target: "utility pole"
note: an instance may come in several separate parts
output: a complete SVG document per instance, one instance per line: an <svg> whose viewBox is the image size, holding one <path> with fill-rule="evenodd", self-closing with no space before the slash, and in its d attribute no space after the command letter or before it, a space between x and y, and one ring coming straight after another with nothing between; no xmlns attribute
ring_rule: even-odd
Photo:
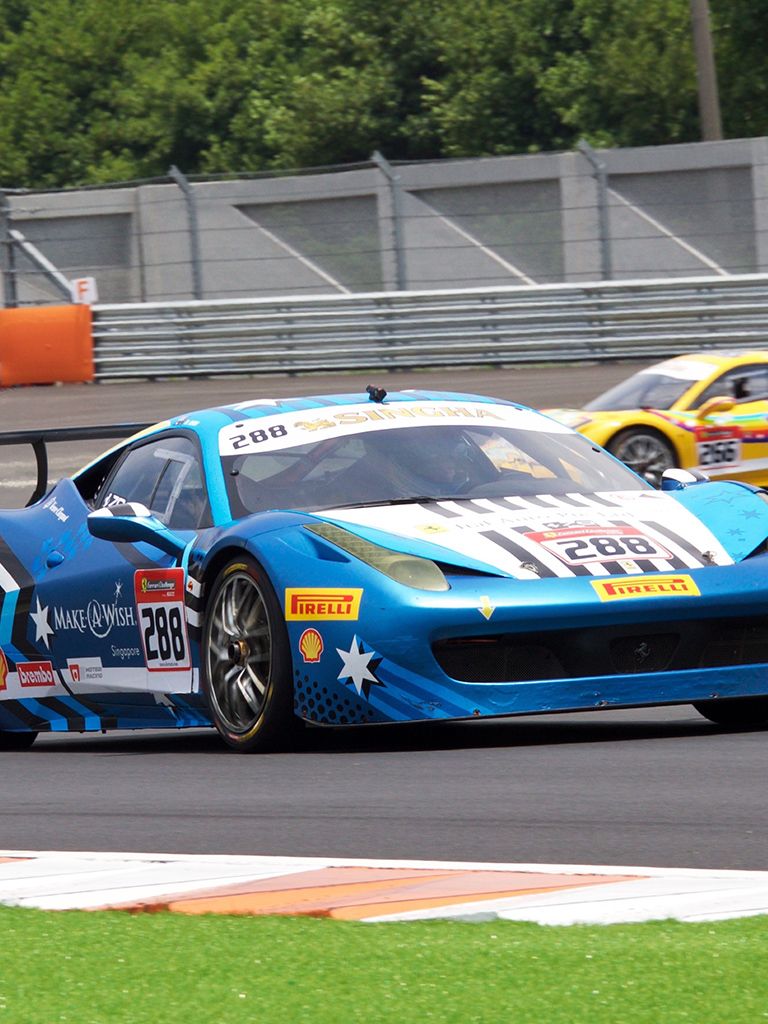
<svg viewBox="0 0 768 1024"><path fill-rule="evenodd" d="M711 34L708 0L690 0L691 8L694 53L696 62L698 88L701 135L705 142L723 139L716 71Z"/></svg>

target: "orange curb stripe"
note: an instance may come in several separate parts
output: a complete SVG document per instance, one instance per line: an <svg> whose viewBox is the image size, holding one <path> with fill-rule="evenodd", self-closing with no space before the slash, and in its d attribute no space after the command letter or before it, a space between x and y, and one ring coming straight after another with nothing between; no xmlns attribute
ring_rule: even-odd
<svg viewBox="0 0 768 1024"><path fill-rule="evenodd" d="M323 878L331 884L300 885L303 875L277 878L258 883L254 886L240 886L184 898L154 901L150 904L134 904L130 909L160 909L189 914L217 913L243 915L276 914L324 915L342 919L358 919L369 916L493 899L541 893L628 880L635 876L593 876L551 875L517 872L408 872L369 872L374 878L362 881L348 879L350 874L359 877L360 871L334 868L322 871L305 873L318 881Z"/></svg>
<svg viewBox="0 0 768 1024"><path fill-rule="evenodd" d="M278 875L246 882L219 885L199 890L194 894L169 895L160 899L164 904L205 899L235 897L241 895L249 896L259 893L279 893L287 900L292 893L301 900L301 894L307 890L328 887L336 888L342 883L350 887L353 883L406 882L415 877L429 879L458 874L449 870L400 869L376 868L332 867L293 873L289 875ZM119 906L132 910L145 904L133 902ZM154 904L154 900L146 904Z"/></svg>
<svg viewBox="0 0 768 1024"><path fill-rule="evenodd" d="M347 903L366 903L373 897L386 899L386 892L395 890L399 896L402 890L403 878L332 884L324 886L303 887L299 889L286 889L284 885L275 891L270 892L249 890L227 895L183 899L167 903L169 910L185 913L234 913L255 914L276 913L310 913L318 911L327 911L332 907Z"/></svg>
<svg viewBox="0 0 768 1024"><path fill-rule="evenodd" d="M535 895L584 887L584 883L574 883L533 889L502 891L484 894L468 894L448 899L435 897L430 899L393 903L369 904L364 907L346 907L331 910L328 916L334 919L345 920L359 920L366 918L445 906L451 906L500 899ZM591 885L625 881L630 879L622 877L606 877L589 883Z"/></svg>

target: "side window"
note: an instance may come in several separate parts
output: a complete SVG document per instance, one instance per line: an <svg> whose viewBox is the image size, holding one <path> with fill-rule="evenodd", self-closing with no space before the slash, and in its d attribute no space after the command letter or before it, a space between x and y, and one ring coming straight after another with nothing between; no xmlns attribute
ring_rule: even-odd
<svg viewBox="0 0 768 1024"><path fill-rule="evenodd" d="M128 452L105 482L96 498L96 507L104 507L127 501L138 502L148 507L154 515L171 528L191 530L210 525L210 514L198 452L192 440L181 437L165 437L135 448Z"/></svg>
<svg viewBox="0 0 768 1024"><path fill-rule="evenodd" d="M744 367L742 378L738 385L739 389L743 391L742 398L747 401L756 401L768 399L768 367L763 365Z"/></svg>
<svg viewBox="0 0 768 1024"><path fill-rule="evenodd" d="M768 366L761 364L734 367L723 374L707 387L697 401L698 408L711 398L721 396L730 397L737 401L756 401L768 398Z"/></svg>
<svg viewBox="0 0 768 1024"><path fill-rule="evenodd" d="M154 493L164 468L164 461L156 456L157 444L148 444L128 452L105 483L96 498L96 507L105 507L129 501L138 502L155 511L152 502Z"/></svg>

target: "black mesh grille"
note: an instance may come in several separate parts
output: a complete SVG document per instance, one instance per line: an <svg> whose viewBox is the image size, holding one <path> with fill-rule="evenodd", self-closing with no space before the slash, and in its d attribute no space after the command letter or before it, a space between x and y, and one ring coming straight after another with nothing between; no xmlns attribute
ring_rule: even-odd
<svg viewBox="0 0 768 1024"><path fill-rule="evenodd" d="M518 682L562 678L580 678L768 663L768 623L762 618L731 618L689 622L657 623L511 634L486 637L463 637L436 642L432 649L437 662L449 677L466 682Z"/></svg>

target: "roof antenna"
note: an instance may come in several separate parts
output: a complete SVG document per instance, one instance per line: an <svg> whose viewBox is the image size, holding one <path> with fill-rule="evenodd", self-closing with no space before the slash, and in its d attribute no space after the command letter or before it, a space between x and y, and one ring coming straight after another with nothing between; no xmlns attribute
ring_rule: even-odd
<svg viewBox="0 0 768 1024"><path fill-rule="evenodd" d="M382 403L388 392L383 388L372 385L369 385L365 388L370 400L374 402Z"/></svg>

